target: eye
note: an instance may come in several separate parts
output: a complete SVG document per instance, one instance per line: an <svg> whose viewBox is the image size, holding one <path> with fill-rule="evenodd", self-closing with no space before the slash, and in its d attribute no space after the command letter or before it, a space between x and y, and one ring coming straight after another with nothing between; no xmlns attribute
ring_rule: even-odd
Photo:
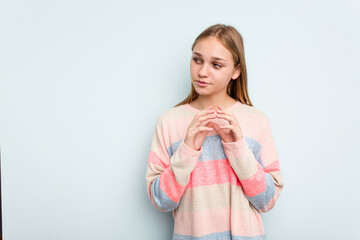
<svg viewBox="0 0 360 240"><path fill-rule="evenodd" d="M195 57L193 58L194 62L199 63L201 61L197 58Z"/></svg>
<svg viewBox="0 0 360 240"><path fill-rule="evenodd" d="M220 64L216 63L214 63L214 66L217 68L221 68L222 66Z"/></svg>

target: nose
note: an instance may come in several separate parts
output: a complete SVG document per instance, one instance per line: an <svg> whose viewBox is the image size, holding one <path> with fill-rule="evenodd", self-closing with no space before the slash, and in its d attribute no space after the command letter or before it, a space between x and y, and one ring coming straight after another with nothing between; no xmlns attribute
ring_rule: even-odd
<svg viewBox="0 0 360 240"><path fill-rule="evenodd" d="M203 64L200 69L198 73L199 77L208 77L208 68L207 64Z"/></svg>

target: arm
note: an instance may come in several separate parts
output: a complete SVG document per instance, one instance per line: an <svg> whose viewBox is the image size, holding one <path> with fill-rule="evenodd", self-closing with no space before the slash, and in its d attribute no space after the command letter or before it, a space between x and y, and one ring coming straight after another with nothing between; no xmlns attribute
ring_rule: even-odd
<svg viewBox="0 0 360 240"><path fill-rule="evenodd" d="M228 142L226 143L222 141L225 153L241 184L245 195L254 207L260 212L265 212L272 209L282 190L283 184L278 157L271 130L269 119L266 116L263 128L263 133L261 139L260 138L261 149L259 158L261 159L265 166L266 167L261 166L250 149L248 147L244 137L235 142Z"/></svg>
<svg viewBox="0 0 360 240"><path fill-rule="evenodd" d="M183 139L181 142L175 153L170 157L168 153L165 141L165 133L168 132L160 118L157 121L148 158L146 177L146 186L148 195L153 205L158 209L165 212L171 211L179 205L180 199L184 192L189 182L191 173L195 167L202 152L202 148L198 151L191 148L186 145Z"/></svg>

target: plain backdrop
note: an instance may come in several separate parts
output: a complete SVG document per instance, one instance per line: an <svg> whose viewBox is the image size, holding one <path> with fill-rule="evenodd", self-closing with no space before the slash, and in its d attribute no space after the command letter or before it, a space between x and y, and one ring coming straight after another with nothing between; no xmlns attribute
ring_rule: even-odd
<svg viewBox="0 0 360 240"><path fill-rule="evenodd" d="M160 114L184 99L190 91L190 71L191 45L198 34L207 27L217 23L230 24L237 28L244 38L250 99L254 105L269 117L280 161L285 187L274 209L262 215L268 240L359 239L359 188L360 80L360 3L354 0L300 1L227 1L199 0L174 1L56 0L0 0L0 116L3 240L141 239L154 240L170 240L174 226L171 213L160 212L151 203L146 193L145 180L146 164L156 120Z"/></svg>

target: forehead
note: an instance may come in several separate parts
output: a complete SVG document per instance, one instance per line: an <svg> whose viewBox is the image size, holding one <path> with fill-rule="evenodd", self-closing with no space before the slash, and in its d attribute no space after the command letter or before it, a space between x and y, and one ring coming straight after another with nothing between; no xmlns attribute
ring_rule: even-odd
<svg viewBox="0 0 360 240"><path fill-rule="evenodd" d="M208 37L201 39L194 47L193 52L197 52L201 54L202 56L207 57L217 57L227 59L232 59L232 55L231 53L217 38L213 37Z"/></svg>

